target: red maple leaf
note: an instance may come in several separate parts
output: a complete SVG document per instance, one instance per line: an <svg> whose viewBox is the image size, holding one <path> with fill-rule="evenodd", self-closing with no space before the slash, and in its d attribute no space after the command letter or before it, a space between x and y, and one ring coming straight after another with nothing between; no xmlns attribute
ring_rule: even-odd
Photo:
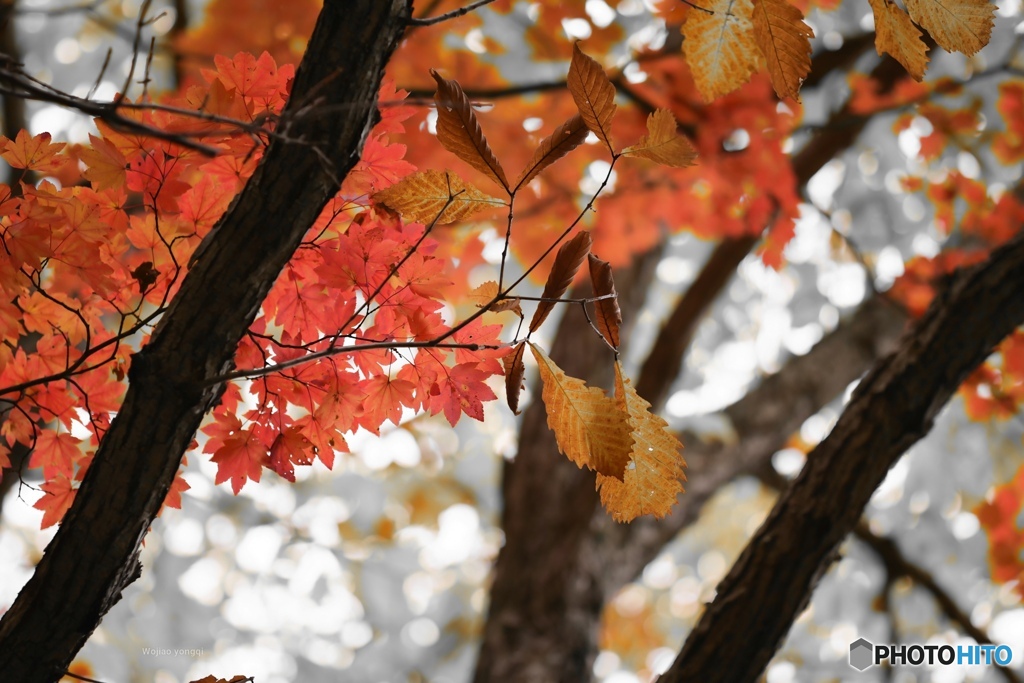
<svg viewBox="0 0 1024 683"><path fill-rule="evenodd" d="M308 438L297 429L289 428L278 434L270 449L270 468L283 478L291 482L295 482L294 465L308 466L312 463L313 445Z"/></svg>
<svg viewBox="0 0 1024 683"><path fill-rule="evenodd" d="M64 515L70 507L75 497L77 489L72 488L70 479L63 474L58 474L42 484L41 488L44 492L44 496L34 503L32 507L44 511L41 528L45 529L55 524L62 519Z"/></svg>
<svg viewBox="0 0 1024 683"><path fill-rule="evenodd" d="M400 422L403 406L412 406L414 402L414 391L416 387L412 382L401 379L393 379L385 375L380 375L365 382L361 388L367 393L364 402L364 410L359 420L360 425L375 434L379 434L379 427L385 420L389 420L397 426Z"/></svg>
<svg viewBox="0 0 1024 683"><path fill-rule="evenodd" d="M58 434L51 430L44 430L39 433L30 459L29 467L42 467L44 478L50 479L58 475L71 478L73 471L73 463L81 457L81 452L78 447L80 440L66 433Z"/></svg>
<svg viewBox="0 0 1024 683"><path fill-rule="evenodd" d="M210 460L218 464L218 470L215 480L215 485L230 480L233 491L237 495L247 480L260 481L263 466L267 459L267 449L255 436L250 429L227 437Z"/></svg>
<svg viewBox="0 0 1024 683"><path fill-rule="evenodd" d="M490 374L479 369L476 363L459 364L451 369L446 378L437 384L439 392L430 399L430 407L433 414L443 411L450 424L454 427L463 413L479 421L483 421L483 401L495 400L497 395L483 382Z"/></svg>

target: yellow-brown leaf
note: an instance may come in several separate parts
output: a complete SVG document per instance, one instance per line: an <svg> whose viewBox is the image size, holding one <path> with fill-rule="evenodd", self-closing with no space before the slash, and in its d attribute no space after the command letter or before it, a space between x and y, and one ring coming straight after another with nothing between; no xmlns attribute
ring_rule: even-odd
<svg viewBox="0 0 1024 683"><path fill-rule="evenodd" d="M525 371L524 356L526 342L520 342L512 352L502 357L502 362L504 367L507 403L512 411L518 415L520 411L518 409Z"/></svg>
<svg viewBox="0 0 1024 683"><path fill-rule="evenodd" d="M589 232L581 231L572 239L561 247L558 252L541 296L544 299L557 299L562 296L571 284L579 268L589 252L592 241ZM546 301L540 301L538 305L529 327L530 332L534 332L544 321L554 306L554 302Z"/></svg>
<svg viewBox="0 0 1024 683"><path fill-rule="evenodd" d="M600 64L580 50L575 43L567 80L567 86L587 127L612 150L613 146L611 135L611 125L616 106L614 102L615 90Z"/></svg>
<svg viewBox="0 0 1024 683"><path fill-rule="evenodd" d="M690 8L683 29L683 50L697 87L703 98L709 102L734 90L748 81L752 73L758 69L760 57L753 34L753 9L752 0L712 0L703 6L708 12Z"/></svg>
<svg viewBox="0 0 1024 683"><path fill-rule="evenodd" d="M912 19L929 32L939 46L949 51L958 51L968 55L973 55L988 44L993 23L994 5L984 0L906 0L905 4Z"/></svg>
<svg viewBox="0 0 1024 683"><path fill-rule="evenodd" d="M505 205L502 201L483 193L451 171L428 170L410 174L394 185L373 195L373 200L397 212L407 221L415 221L428 224L435 220L437 224L446 224L463 220L480 211Z"/></svg>
<svg viewBox="0 0 1024 683"><path fill-rule="evenodd" d="M768 71L774 88L779 97L799 99L800 85L811 69L811 49L810 40L814 35L813 30L804 22L801 11L784 0L753 0L753 31L758 46L767 63Z"/></svg>
<svg viewBox="0 0 1024 683"><path fill-rule="evenodd" d="M874 16L876 35L876 49L879 54L888 53L894 58L918 81L922 81L928 62L927 47L922 38L922 34L904 11L889 0L869 0Z"/></svg>
<svg viewBox="0 0 1024 683"><path fill-rule="evenodd" d="M524 317L518 296L504 299L491 303L499 292L498 283L492 280L484 283L477 287L469 293L469 297L479 309L488 306L489 311L493 312L514 311L520 318Z"/></svg>
<svg viewBox="0 0 1024 683"><path fill-rule="evenodd" d="M577 114L564 123L549 136L543 139L530 160L514 184L513 191L528 183L543 170L580 145L586 139L588 128L581 115Z"/></svg>
<svg viewBox="0 0 1024 683"><path fill-rule="evenodd" d="M567 376L539 347L530 342L530 347L537 362L542 383L542 399L546 408L548 425L554 433L560 451L580 467L586 466L604 475L607 480L617 480L622 477L628 461L631 441L625 413L617 406L616 401L599 389L589 387L581 380Z"/></svg>
<svg viewBox="0 0 1024 683"><path fill-rule="evenodd" d="M437 128L437 137L442 146L489 177L508 191L509 185L500 163L492 151L480 127L470 102L459 84L453 80L444 79L432 68L430 72L438 86L434 97L438 113Z"/></svg>
<svg viewBox="0 0 1024 683"><path fill-rule="evenodd" d="M623 150L623 155L651 160L664 165L681 168L692 166L698 154L686 138L678 134L676 121L672 113L666 109L658 109L647 117L647 132L637 144Z"/></svg>
<svg viewBox="0 0 1024 683"><path fill-rule="evenodd" d="M650 405L635 392L628 379L622 376L621 366L616 361L616 403L627 416L632 442L630 463L626 466L623 480L598 475L597 482L603 504L616 521L627 522L643 514L651 514L659 518L667 515L683 488L685 462L679 452L682 446L663 419L649 412Z"/></svg>
<svg viewBox="0 0 1024 683"><path fill-rule="evenodd" d="M598 329L609 345L617 350L620 343L619 331L622 321L621 313L614 284L611 265L589 253L588 262L594 295L598 297L612 294L611 298L599 300L595 302L596 317L595 322Z"/></svg>

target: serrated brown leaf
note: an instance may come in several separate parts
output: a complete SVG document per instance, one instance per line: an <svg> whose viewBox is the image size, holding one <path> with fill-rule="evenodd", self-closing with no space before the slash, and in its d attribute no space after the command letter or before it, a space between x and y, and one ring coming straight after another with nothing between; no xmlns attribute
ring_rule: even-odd
<svg viewBox="0 0 1024 683"><path fill-rule="evenodd" d="M599 63L582 52L575 43L567 80L567 86L587 127L591 131L612 150L611 125L616 108L615 99L615 89Z"/></svg>
<svg viewBox="0 0 1024 683"><path fill-rule="evenodd" d="M507 404L514 414L519 415L519 401L524 382L525 367L524 360L526 342L520 342L514 349L512 353L507 354L501 358L504 367Z"/></svg>
<svg viewBox="0 0 1024 683"><path fill-rule="evenodd" d="M521 318L523 317L520 301L518 297L503 299L492 304L493 299L499 294L498 282L492 280L482 284L469 293L469 298L479 309L490 304L488 311L494 312L513 311Z"/></svg>
<svg viewBox="0 0 1024 683"><path fill-rule="evenodd" d="M411 174L392 186L373 195L371 199L398 213L407 221L415 221L428 224L436 219L436 224L446 224L463 220L483 210L506 205L502 201L483 193L451 171L428 170Z"/></svg>
<svg viewBox="0 0 1024 683"><path fill-rule="evenodd" d="M430 73L438 85L435 95L438 116L437 125L437 137L442 146L476 169L488 176L508 192L509 185L500 163L492 151L477 120L471 104L461 87L456 81L444 78L431 68Z"/></svg>
<svg viewBox="0 0 1024 683"><path fill-rule="evenodd" d="M922 38L922 34L903 10L888 0L869 0L874 16L876 35L875 42L878 54L888 53L901 64L913 78L922 81L928 62L927 47Z"/></svg>
<svg viewBox="0 0 1024 683"><path fill-rule="evenodd" d="M586 231L582 231L559 249L541 296L545 299L557 299L561 297L571 284L578 270L589 251L592 242L590 234ZM534 332L543 323L555 304L549 301L540 301L538 305L529 327L530 332Z"/></svg>
<svg viewBox="0 0 1024 683"><path fill-rule="evenodd" d="M666 421L649 411L650 404L638 395L627 378L623 377L620 364L616 361L616 404L627 416L627 423L631 432L631 457L621 480L598 474L597 483L603 505L617 522L628 522L641 515L650 514L660 518L668 514L683 488L685 462L679 453L682 445L669 430Z"/></svg>
<svg viewBox="0 0 1024 683"><path fill-rule="evenodd" d="M704 99L709 102L734 90L748 81L752 73L758 69L761 57L753 35L753 9L752 0L713 0L700 3L707 11L689 9L683 29L683 50L698 90Z"/></svg>
<svg viewBox="0 0 1024 683"><path fill-rule="evenodd" d="M621 313L614 284L611 265L589 253L588 262L594 296L612 295L611 298L595 301L595 324L609 345L617 350L620 343L619 333L622 320Z"/></svg>
<svg viewBox="0 0 1024 683"><path fill-rule="evenodd" d="M973 55L988 44L994 19L995 5L983 0L906 0L905 4L911 18L934 38L937 44L948 51L957 51L967 55Z"/></svg>
<svg viewBox="0 0 1024 683"><path fill-rule="evenodd" d="M560 451L581 468L585 466L612 480L622 479L629 457L631 439L625 413L617 405L616 401L600 389L589 387L581 380L566 375L539 347L530 342L530 348L537 362L542 383L542 399L546 408L548 425L554 433Z"/></svg>
<svg viewBox="0 0 1024 683"><path fill-rule="evenodd" d="M800 85L811 69L811 49L810 40L815 33L803 20L803 16L799 10L784 0L753 0L753 31L758 46L767 63L768 71L775 91L780 98L799 99Z"/></svg>
<svg viewBox="0 0 1024 683"><path fill-rule="evenodd" d="M248 677L243 675L238 675L228 679L217 678L211 674L203 678L190 682L193 683L244 683L252 680L252 677Z"/></svg>
<svg viewBox="0 0 1024 683"><path fill-rule="evenodd" d="M677 123L672 113L666 109L658 109L649 115L647 122L647 132L638 143L623 150L622 155L647 159L667 166L683 168L692 165L698 155L688 140L677 133Z"/></svg>
<svg viewBox="0 0 1024 683"><path fill-rule="evenodd" d="M514 184L513 191L528 183L542 171L577 147L585 141L588 132L588 128L581 115L577 114L561 125L549 136L543 139L527 164Z"/></svg>

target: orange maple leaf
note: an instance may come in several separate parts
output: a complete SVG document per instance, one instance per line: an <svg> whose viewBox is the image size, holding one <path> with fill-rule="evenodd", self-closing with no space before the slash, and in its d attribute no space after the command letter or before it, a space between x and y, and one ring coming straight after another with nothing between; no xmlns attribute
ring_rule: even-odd
<svg viewBox="0 0 1024 683"><path fill-rule="evenodd" d="M13 141L0 135L0 156L14 168L27 169L45 173L57 171L67 162L66 158L58 155L66 147L66 143L51 143L51 134L44 132L32 137L26 130L20 130Z"/></svg>

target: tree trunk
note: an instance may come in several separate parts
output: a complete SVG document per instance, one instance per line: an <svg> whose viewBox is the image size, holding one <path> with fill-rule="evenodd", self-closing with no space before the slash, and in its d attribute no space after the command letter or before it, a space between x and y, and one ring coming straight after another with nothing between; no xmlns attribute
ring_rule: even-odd
<svg viewBox="0 0 1024 683"><path fill-rule="evenodd" d="M958 273L902 342L898 351L884 360L860 384L831 434L810 453L803 471L781 498L719 587L715 599L696 626L670 670L660 679L660 683L742 683L755 681L771 659L794 620L808 602L814 586L835 557L837 546L855 527L866 504L891 467L907 449L929 431L936 415L972 370L984 360L1002 339L1024 322L1024 233L994 252L987 262Z"/></svg>
<svg viewBox="0 0 1024 683"><path fill-rule="evenodd" d="M293 84L291 99L282 115L291 138L305 141L302 145L273 140L257 170L227 214L200 247L199 256L149 342L132 360L127 398L102 442L73 505L30 580L0 624L0 678L21 683L49 683L58 679L104 615L139 574L139 546L162 503L181 460L205 413L216 403L223 387L207 383L231 368L236 346L258 311L263 298L340 182L359 159L362 144L376 114L376 96L385 64L401 36L411 9L408 0L327 0Z"/></svg>

